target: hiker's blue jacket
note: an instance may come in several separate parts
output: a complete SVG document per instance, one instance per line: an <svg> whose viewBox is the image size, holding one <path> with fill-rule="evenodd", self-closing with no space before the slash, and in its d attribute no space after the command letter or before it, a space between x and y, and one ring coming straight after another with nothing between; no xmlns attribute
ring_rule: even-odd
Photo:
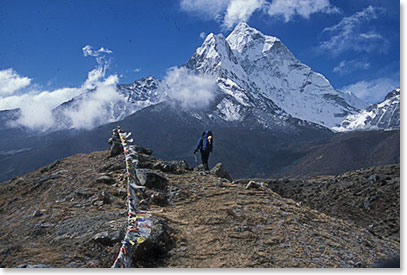
<svg viewBox="0 0 407 275"><path fill-rule="evenodd" d="M205 131L200 139L199 139L195 148L195 152L199 150L202 152L212 152L213 146L213 135L211 131ZM208 136L212 136L212 138L211 142L208 141Z"/></svg>

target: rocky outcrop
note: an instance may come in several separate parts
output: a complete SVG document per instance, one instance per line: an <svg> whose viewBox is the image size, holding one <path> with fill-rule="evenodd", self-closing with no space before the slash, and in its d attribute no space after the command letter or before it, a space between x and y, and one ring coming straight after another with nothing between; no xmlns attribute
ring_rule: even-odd
<svg viewBox="0 0 407 275"><path fill-rule="evenodd" d="M370 213L380 217L389 228L392 223L397 227L397 222L386 221L390 212L399 213L399 201L395 200L399 184L397 167L387 167L370 170L350 172L336 177L314 178L306 182L283 179L250 179L261 184L254 188L245 189L250 180L231 182L212 173L187 170L179 166L181 173L165 172L159 169L146 169L150 173L162 175L167 181L164 185L147 184L145 192L139 196L146 210L150 211L153 221L153 230L149 239L136 249L133 261L135 267L334 267L372 267L383 260L398 256L401 242L394 235L382 233L380 221L371 228L354 220L360 218L359 213ZM117 169L113 167L125 161L122 155L107 159L109 151L80 154L60 160L59 164L45 172L38 170L0 185L0 267L57 267L72 268L95 267L111 267L121 246L120 240L127 224L126 193L127 180L124 167ZM342 207L340 202L353 203L345 197L357 197L355 206ZM114 183L95 182L103 175L114 179ZM37 180L57 173L59 177L33 184ZM283 189L294 184L304 184L301 189ZM146 161L156 164L163 161L152 158ZM100 175L100 169L110 172ZM316 207L324 204L326 209ZM271 188L273 184L281 189ZM289 192L293 198L287 198ZM364 206L369 201L368 209Z"/></svg>
<svg viewBox="0 0 407 275"><path fill-rule="evenodd" d="M213 174L219 177L224 178L232 182L233 180L229 173L225 170L222 163L218 163L209 171Z"/></svg>

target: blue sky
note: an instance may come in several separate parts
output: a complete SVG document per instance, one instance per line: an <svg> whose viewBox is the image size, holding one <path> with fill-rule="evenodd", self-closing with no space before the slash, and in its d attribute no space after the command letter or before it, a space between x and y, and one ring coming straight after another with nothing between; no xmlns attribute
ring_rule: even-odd
<svg viewBox="0 0 407 275"><path fill-rule="evenodd" d="M22 97L29 95L35 96L40 94L55 105L59 101L69 99L92 81L105 81L108 77L115 76L118 83L130 83L145 76L152 75L160 79L164 78L169 68L184 64L202 43L208 33L222 33L226 36L238 22L244 21L265 34L279 37L298 59L326 77L336 89L349 89L371 103L379 102L389 90L400 85L400 1L362 0L227 0L109 0L57 0L2 0L0 10L0 110L20 106ZM58 90L62 96L54 96ZM27 96L24 102L30 101Z"/></svg>

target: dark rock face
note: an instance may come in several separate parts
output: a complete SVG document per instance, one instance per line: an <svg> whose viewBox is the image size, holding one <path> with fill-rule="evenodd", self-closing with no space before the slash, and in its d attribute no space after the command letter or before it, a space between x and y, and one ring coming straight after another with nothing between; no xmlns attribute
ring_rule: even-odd
<svg viewBox="0 0 407 275"><path fill-rule="evenodd" d="M209 171L219 177L224 178L230 181L231 182L233 181L232 177L229 174L224 168L222 164L223 163L218 163Z"/></svg>

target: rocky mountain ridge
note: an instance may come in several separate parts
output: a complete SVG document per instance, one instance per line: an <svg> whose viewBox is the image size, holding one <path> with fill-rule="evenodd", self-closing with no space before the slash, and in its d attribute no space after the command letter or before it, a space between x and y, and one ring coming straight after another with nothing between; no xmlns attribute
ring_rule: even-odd
<svg viewBox="0 0 407 275"><path fill-rule="evenodd" d="M203 43L183 66L192 74L212 77L216 84L215 99L211 105L199 110L190 110L190 114L204 121L209 121L213 123L240 124L244 127L248 124L243 121L255 121L260 127L283 131L297 124L326 127L332 129L339 126L348 115L356 115L360 110L366 108L367 104L348 91L335 90L323 75L315 72L308 66L300 62L278 38L264 34L244 23L240 23L235 28L226 38L221 34L209 34ZM141 109L169 99L167 93L165 83L149 75L130 84L121 84L117 85L118 96L107 103L100 106L101 120L93 122L92 128L108 122L118 121ZM75 127L65 113L77 110L79 106L91 98L95 90L90 90L57 107L53 112L57 122L51 131Z"/></svg>
<svg viewBox="0 0 407 275"><path fill-rule="evenodd" d="M344 168L342 164L328 156L331 162L320 162L319 157L325 153L315 156L311 149L317 147L318 151L331 146L328 141L333 134L326 126L343 115L351 113L356 115L364 105L351 93L335 91L325 78L297 60L278 38L265 35L245 24L239 24L229 36L210 34L187 63L181 67L191 74L212 76L216 84L213 101L203 109L186 109L176 105L168 99L163 82L150 76L129 84L117 85L118 96L111 101L89 106L101 113L100 119L89 120L88 127L95 127L90 130L72 128L75 124L63 114L69 112L77 117L76 110L95 94L95 89L61 105L53 111L58 122L51 133L33 132L24 128L8 128L9 120L18 118L18 111L0 111L0 179L6 180L37 168L46 163L80 152L89 152L104 149L106 137L115 125L108 123L127 124L129 128L136 129L140 143L158 150L162 159L192 159L191 148L202 131L208 129L216 130L221 141L215 161L222 161L238 177L267 176L283 172L293 166L305 164L311 168L297 167L294 172L302 171L304 176L322 170L327 174L341 172L334 167ZM378 104L380 111L374 107L367 113L378 114L366 125L375 124L374 129L387 128L399 125L399 96L394 96L389 104ZM399 161L399 141L393 138L387 146L380 143L382 151L391 151L393 155L371 153L376 157L382 157L382 161L369 159L369 165L390 164ZM338 146L335 150L348 152L347 159L359 159L352 151L346 149L347 143L337 142L342 137L339 133L337 140L331 139ZM330 122L325 123L309 121L294 109ZM371 147L362 146L366 151L361 154L370 156L370 150L377 151L380 142L377 138ZM362 163L350 161L349 169L367 167ZM247 159L241 160L243 154ZM392 122L386 123L387 118Z"/></svg>
<svg viewBox="0 0 407 275"><path fill-rule="evenodd" d="M138 150L137 171L145 176L144 208L152 213L154 222L152 237L134 252L134 267L302 267L340 267L344 268L373 267L382 260L399 256L400 244L397 238L399 218L396 214L389 221L380 211L384 209L390 213L398 213L399 209L399 172L397 165L352 172L334 177L319 177L306 182L282 179L260 179L258 185L247 186L247 182L226 180L214 170L210 173L191 168L184 162L168 162L157 159L151 155L151 150ZM0 185L0 226L2 233L0 240L0 267L110 267L118 253L126 225L126 169L123 155L108 159L109 151L103 151L86 154L80 154L59 160L38 170ZM340 197L353 181L353 186L348 192L360 191L360 196L355 195L355 206L344 209L350 213L343 213L341 206L352 202L352 196L345 202ZM376 222L371 227L368 215L356 215L361 212L376 214ZM287 199L272 190L282 193L292 190ZM375 183L369 186L361 183L370 181ZM322 197L330 190L327 200ZM303 197L293 197L291 193L298 194ZM338 198L331 196L337 190ZM366 194L370 199L364 201Z"/></svg>
<svg viewBox="0 0 407 275"><path fill-rule="evenodd" d="M400 129L400 87L388 93L383 101L372 105L356 114L350 115L341 123L339 127L332 128L337 131L371 130L378 129L390 130L393 129Z"/></svg>

